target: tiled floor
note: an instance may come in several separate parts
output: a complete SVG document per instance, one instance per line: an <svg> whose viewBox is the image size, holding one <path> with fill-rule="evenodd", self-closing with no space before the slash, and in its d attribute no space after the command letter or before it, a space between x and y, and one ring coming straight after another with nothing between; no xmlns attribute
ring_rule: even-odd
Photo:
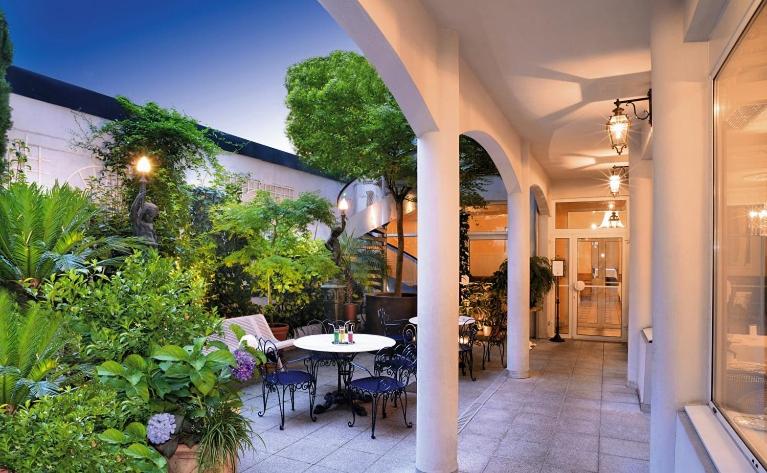
<svg viewBox="0 0 767 473"><path fill-rule="evenodd" d="M635 392L625 386L626 348L623 344L566 341L563 345L540 341L531 354L532 378L525 380L509 379L496 360L483 372L477 367L478 382L460 378L459 467L460 472L508 473L599 472L648 472L649 444L649 416L640 412ZM370 438L370 417L358 418L354 428L347 427L351 416L348 410L340 409L321 414L317 422L309 421L307 395L296 393L296 412L288 414L284 431L278 430L279 416L273 397L264 418L256 415L261 406L260 385L246 389L246 412L261 440L256 439L256 451L248 451L241 457L239 472L264 473L411 472L415 471L415 426L410 430L403 425L400 412L390 409L389 419L379 419L375 440ZM320 371L321 393L331 390L335 377L333 368ZM410 395L409 418L415 423L416 395ZM370 358L357 358L364 363Z"/></svg>

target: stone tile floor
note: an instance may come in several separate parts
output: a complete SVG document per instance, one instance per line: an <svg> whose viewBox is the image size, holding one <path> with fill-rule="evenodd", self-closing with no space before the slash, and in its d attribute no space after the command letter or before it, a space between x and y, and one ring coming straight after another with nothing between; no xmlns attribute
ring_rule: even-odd
<svg viewBox="0 0 767 473"><path fill-rule="evenodd" d="M532 378L520 380L508 379L496 356L484 372L479 369L479 354L475 358L477 382L460 376L459 471L468 473L645 472L649 470L649 415L640 412L635 391L625 386L626 344L577 341L569 340L561 345L540 340L531 355ZM279 431L279 414L273 395L264 418L256 416L262 405L260 384L245 389L245 411L261 440L253 439L257 450L245 452L240 458L239 471L257 473L415 472L416 394L410 394L408 417L415 425L411 430L405 427L399 410L389 409L389 418L378 420L375 440L370 438L370 417L358 417L355 427L347 427L352 414L343 407L320 415L315 423L308 418L308 399L305 393L296 393L296 412L287 412L285 430ZM335 367L320 370L318 397L335 387ZM359 356L357 362L368 365L373 357Z"/></svg>

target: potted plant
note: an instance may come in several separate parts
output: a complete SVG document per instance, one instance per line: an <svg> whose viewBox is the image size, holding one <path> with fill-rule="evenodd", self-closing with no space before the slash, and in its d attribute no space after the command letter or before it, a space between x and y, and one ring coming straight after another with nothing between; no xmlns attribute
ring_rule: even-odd
<svg viewBox="0 0 767 473"><path fill-rule="evenodd" d="M381 271L386 264L381 252L371 248L365 240L351 235L344 234L339 237L340 251L338 264L341 272L344 289L344 313L347 321L356 321L360 310L360 302L363 296L371 286L376 273Z"/></svg>
<svg viewBox="0 0 767 473"><path fill-rule="evenodd" d="M536 310L541 310L545 295L552 289L555 282L550 260L548 258L540 256L532 256L530 259L530 308Z"/></svg>
<svg viewBox="0 0 767 473"><path fill-rule="evenodd" d="M305 289L318 281L325 281L336 275L338 270L322 240L316 239L309 227L317 222L331 226L335 219L330 209L330 203L316 194L304 193L295 199L288 199L278 202L267 191L259 191L252 201L230 203L223 206L214 218L214 229L242 238L245 245L223 258L226 264L241 265L253 279L253 290L266 297L265 315L269 317L274 335L278 338L287 336L289 314L282 313L281 308L290 303L308 302L309 295Z"/></svg>
<svg viewBox="0 0 767 473"><path fill-rule="evenodd" d="M254 434L247 419L239 412L242 405L235 381L247 381L253 374L256 366L265 361L264 354L250 348L239 349L233 355L222 342L209 342L200 336L192 345L184 347L168 345L155 349L148 359L135 354L130 355L121 363L106 361L99 366L97 372L102 382L115 388L130 398L139 398L148 404L151 415L147 420L146 435L148 442L166 457L170 473L231 473L235 471L238 452L253 447L251 438ZM116 432L109 431L104 434L120 439Z"/></svg>

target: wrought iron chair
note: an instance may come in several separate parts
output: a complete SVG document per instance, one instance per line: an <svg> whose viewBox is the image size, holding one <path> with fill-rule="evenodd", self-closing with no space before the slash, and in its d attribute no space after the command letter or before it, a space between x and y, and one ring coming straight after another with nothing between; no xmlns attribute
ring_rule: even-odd
<svg viewBox="0 0 767 473"><path fill-rule="evenodd" d="M491 326L491 332L489 336L485 337L481 337L483 348L483 352L482 369L485 370L485 362L491 362L491 350L494 346L498 348L500 354L503 367L506 368L506 356L505 356L507 337L507 328L505 318L505 316L500 324Z"/></svg>
<svg viewBox="0 0 767 473"><path fill-rule="evenodd" d="M269 393L276 392L281 416L280 430L284 430L286 393L290 395L291 410L295 411L295 392L299 390L308 392L310 402L309 415L312 421L318 420L314 414L314 408L316 392L316 372L318 364L312 361L310 356L300 360L296 360L292 362L303 361L306 370L288 369L281 362L276 346L272 341L259 339L259 349L264 352L267 362L258 366L262 377L262 387L263 409L256 414L262 418L266 411Z"/></svg>
<svg viewBox="0 0 767 473"><path fill-rule="evenodd" d="M369 376L353 380L349 383L348 390L350 403L353 395L370 396L372 401L371 416L371 438L375 439L375 432L378 406L380 403L383 418L386 418L386 404L390 399L395 405L400 404L406 428L412 428L412 422L407 421L407 410L408 402L406 389L410 382L411 375L416 375L417 363L415 345L407 345L399 349L392 347L382 349L377 352L374 362L374 371L372 372L365 367L354 363L354 367L364 370ZM353 427L356 421L356 411L352 408L353 420L348 422L349 427Z"/></svg>
<svg viewBox="0 0 767 473"><path fill-rule="evenodd" d="M477 324L470 322L465 322L459 329L459 342L458 346L459 358L459 365L463 376L466 376L466 367L468 366L470 378L474 381L476 381L473 372L473 347L477 342L476 338L478 330Z"/></svg>
<svg viewBox="0 0 767 473"><path fill-rule="evenodd" d="M384 336L394 339L396 344L399 345L406 344L403 333L403 327L407 322L406 320L402 320L391 322L384 308L379 308L377 313L380 325L382 328Z"/></svg>
<svg viewBox="0 0 767 473"><path fill-rule="evenodd" d="M402 337L405 344L415 344L417 337L417 327L413 324L409 323L404 326L402 333Z"/></svg>

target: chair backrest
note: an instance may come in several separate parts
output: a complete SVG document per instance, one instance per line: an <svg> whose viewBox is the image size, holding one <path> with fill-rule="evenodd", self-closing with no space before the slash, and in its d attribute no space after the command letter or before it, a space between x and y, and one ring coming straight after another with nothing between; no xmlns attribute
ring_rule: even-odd
<svg viewBox="0 0 767 473"><path fill-rule="evenodd" d="M332 332L333 323L327 319L324 320L314 319L308 322L302 327L294 329L294 336L297 338L310 335L325 334Z"/></svg>
<svg viewBox="0 0 767 473"><path fill-rule="evenodd" d="M402 333L404 343L407 344L415 343L417 336L417 327L413 324L409 323L404 326Z"/></svg>
<svg viewBox="0 0 767 473"><path fill-rule="evenodd" d="M459 328L459 336L460 344L465 345L472 345L475 343L478 330L477 324L471 321L465 321Z"/></svg>
<svg viewBox="0 0 767 473"><path fill-rule="evenodd" d="M417 371L417 351L414 344L408 344L401 348L393 347L383 348L376 353L374 361L375 376L387 375L407 385L409 382L411 375L415 375Z"/></svg>
<svg viewBox="0 0 767 473"><path fill-rule="evenodd" d="M258 368L262 376L279 371L283 370L283 365L279 355L279 352L274 341L258 338L258 349L263 352L266 358L266 362L258 365Z"/></svg>

